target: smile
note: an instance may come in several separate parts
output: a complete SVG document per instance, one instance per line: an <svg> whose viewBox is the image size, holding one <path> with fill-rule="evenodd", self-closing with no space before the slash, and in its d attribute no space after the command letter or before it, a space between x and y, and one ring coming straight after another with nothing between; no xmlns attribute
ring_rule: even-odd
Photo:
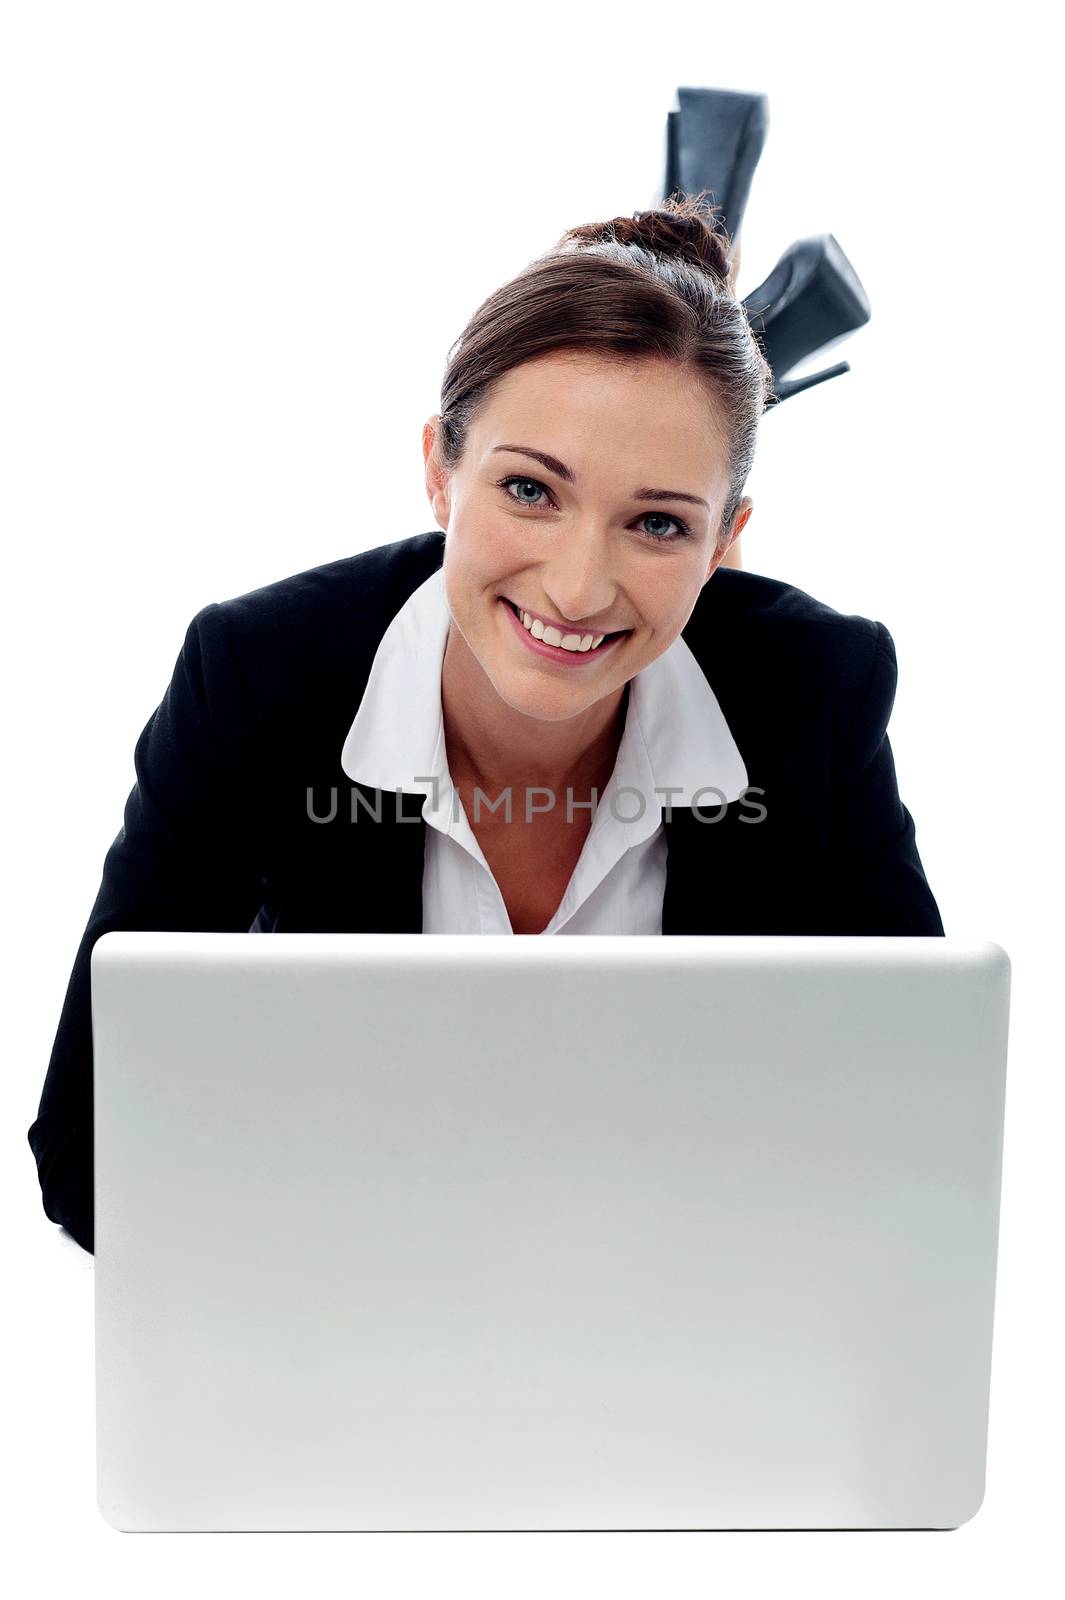
<svg viewBox="0 0 1065 1600"><path fill-rule="evenodd" d="M504 597L499 599L512 620L511 625L515 632L519 633L526 646L544 658L577 665L604 654L626 637L631 630L602 634L563 633L558 628L544 625L540 618L535 619Z"/></svg>

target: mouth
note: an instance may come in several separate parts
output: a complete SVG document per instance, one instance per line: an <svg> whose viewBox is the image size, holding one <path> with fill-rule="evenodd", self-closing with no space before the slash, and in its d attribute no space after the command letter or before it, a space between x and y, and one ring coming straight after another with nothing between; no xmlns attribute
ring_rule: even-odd
<svg viewBox="0 0 1065 1600"><path fill-rule="evenodd" d="M575 666L603 656L607 652L618 647L619 642L628 637L633 630L629 629L607 632L601 635L587 632L579 635L573 630L564 636L560 630L548 631L548 638L539 636L522 620L523 610L506 596L500 596L500 602L513 619L511 626L520 635L525 646L544 659ZM545 631L537 618L536 624L541 636ZM574 642L569 645L560 643L565 636ZM556 644L550 641L557 636L560 642Z"/></svg>

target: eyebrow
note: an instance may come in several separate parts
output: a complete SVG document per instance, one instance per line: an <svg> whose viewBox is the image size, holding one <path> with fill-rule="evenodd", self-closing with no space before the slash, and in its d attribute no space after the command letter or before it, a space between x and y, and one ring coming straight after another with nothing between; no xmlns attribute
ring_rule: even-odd
<svg viewBox="0 0 1065 1600"><path fill-rule="evenodd" d="M573 473L561 461L549 454L529 447L507 444L494 447L492 453L501 451L525 455L539 462L564 481L570 483L576 482ZM632 497L634 501L649 500L653 501L668 500L682 501L702 506L709 511L708 501L698 496L680 491L642 487L635 490Z"/></svg>

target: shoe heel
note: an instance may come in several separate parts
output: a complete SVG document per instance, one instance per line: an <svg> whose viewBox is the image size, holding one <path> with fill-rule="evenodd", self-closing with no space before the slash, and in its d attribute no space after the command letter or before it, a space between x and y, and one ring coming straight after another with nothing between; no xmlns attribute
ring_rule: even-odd
<svg viewBox="0 0 1065 1600"><path fill-rule="evenodd" d="M853 267L832 234L821 234L792 243L766 281L742 300L752 327L774 376L774 394L780 400L850 368L846 361L815 375L784 384L780 381L800 362L838 342L870 320L871 310L867 295Z"/></svg>
<svg viewBox="0 0 1065 1600"><path fill-rule="evenodd" d="M679 108L667 113L665 175L662 199L674 194L695 195L709 189L718 212L718 223L734 242L739 232L750 191L752 177L765 144L768 128L768 97L764 94L708 88L682 87L677 90Z"/></svg>
<svg viewBox="0 0 1065 1600"><path fill-rule="evenodd" d="M773 394L770 403L779 403L797 393L850 370L850 364L846 361L842 361L817 373L790 380L784 380L774 383Z"/></svg>

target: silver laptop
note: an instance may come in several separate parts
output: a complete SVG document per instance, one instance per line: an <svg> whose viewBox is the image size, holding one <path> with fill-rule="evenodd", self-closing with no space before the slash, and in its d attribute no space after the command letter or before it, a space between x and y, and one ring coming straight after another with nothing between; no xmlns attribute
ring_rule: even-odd
<svg viewBox="0 0 1065 1600"><path fill-rule="evenodd" d="M98 1509L119 1530L501 1530L954 1528L974 1516L984 1496L1011 964L999 945L928 937L668 937L177 933L121 931L97 941L91 967L95 1079L95 1300Z"/></svg>

